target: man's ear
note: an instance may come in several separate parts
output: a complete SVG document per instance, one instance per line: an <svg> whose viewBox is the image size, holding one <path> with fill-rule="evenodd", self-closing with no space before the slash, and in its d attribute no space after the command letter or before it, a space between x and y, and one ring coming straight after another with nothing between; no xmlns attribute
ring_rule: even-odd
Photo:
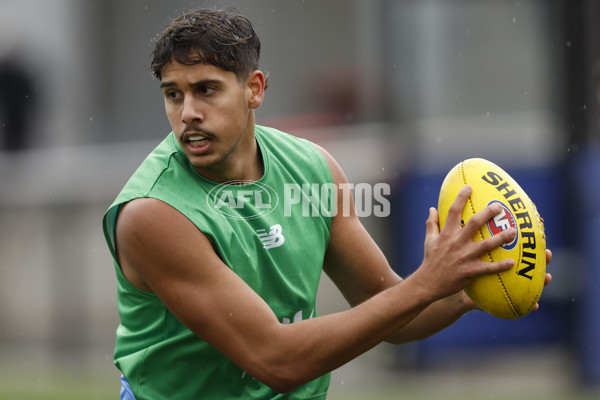
<svg viewBox="0 0 600 400"><path fill-rule="evenodd" d="M259 108L262 103L264 97L265 87L265 77L261 70L256 70L251 72L246 82L246 86L248 95L248 105L250 109L255 109Z"/></svg>

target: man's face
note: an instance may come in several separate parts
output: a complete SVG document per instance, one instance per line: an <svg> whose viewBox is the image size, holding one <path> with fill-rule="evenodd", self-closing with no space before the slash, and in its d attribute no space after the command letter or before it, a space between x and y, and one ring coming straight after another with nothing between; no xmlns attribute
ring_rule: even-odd
<svg viewBox="0 0 600 400"><path fill-rule="evenodd" d="M161 87L165 100L165 107L168 118L181 147L191 163L198 172L209 179L217 180L221 177L227 177L230 169L254 147L254 120L251 112L254 107L252 88L248 81L241 84L236 74L208 64L185 65L175 62L166 65L162 71Z"/></svg>

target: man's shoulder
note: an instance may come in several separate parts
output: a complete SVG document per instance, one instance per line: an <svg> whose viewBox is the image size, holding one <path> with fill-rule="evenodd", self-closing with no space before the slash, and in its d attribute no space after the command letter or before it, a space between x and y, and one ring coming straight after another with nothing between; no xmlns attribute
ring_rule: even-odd
<svg viewBox="0 0 600 400"><path fill-rule="evenodd" d="M262 126L257 125L255 129L255 135L261 147L265 148L277 157L294 158L298 158L305 162L314 157L321 158L321 154L314 143L309 140L275 128Z"/></svg>
<svg viewBox="0 0 600 400"><path fill-rule="evenodd" d="M145 158L136 169L122 189L122 194L133 190L137 192L144 192L150 189L166 170L178 164L172 161L180 153L175 145L172 132L156 146Z"/></svg>
<svg viewBox="0 0 600 400"><path fill-rule="evenodd" d="M302 145L311 144L312 146L312 142L304 138L300 137L288 132L283 131L273 127L264 126L260 125L255 125L255 133L257 137L261 138L265 138L277 141L281 141L288 142L292 144Z"/></svg>

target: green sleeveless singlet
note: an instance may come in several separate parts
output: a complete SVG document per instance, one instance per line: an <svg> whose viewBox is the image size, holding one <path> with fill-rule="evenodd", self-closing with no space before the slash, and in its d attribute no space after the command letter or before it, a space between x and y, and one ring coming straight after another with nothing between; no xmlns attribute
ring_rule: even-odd
<svg viewBox="0 0 600 400"><path fill-rule="evenodd" d="M199 338L173 316L156 295L139 290L128 282L118 265L115 248L115 225L119 207L134 198L149 197L164 201L190 219L208 238L218 256L268 303L282 324L316 317L315 302L324 256L330 233L332 195L332 177L325 159L312 143L270 128L256 126L255 135L264 161L264 176L256 182L237 184L218 184L205 179L192 168L172 132L142 163L105 214L103 221L104 234L115 262L118 294L117 302L121 321L116 333L115 364L127 379L137 399L183 399L325 399L331 375L325 375L286 394L279 394L247 374L209 344Z"/></svg>

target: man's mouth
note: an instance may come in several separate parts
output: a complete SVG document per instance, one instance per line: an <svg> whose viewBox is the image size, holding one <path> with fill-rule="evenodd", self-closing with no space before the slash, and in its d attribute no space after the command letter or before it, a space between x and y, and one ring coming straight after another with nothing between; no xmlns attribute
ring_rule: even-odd
<svg viewBox="0 0 600 400"><path fill-rule="evenodd" d="M192 147L200 147L206 145L209 141L210 140L205 137L200 135L192 135L187 138L187 140Z"/></svg>

